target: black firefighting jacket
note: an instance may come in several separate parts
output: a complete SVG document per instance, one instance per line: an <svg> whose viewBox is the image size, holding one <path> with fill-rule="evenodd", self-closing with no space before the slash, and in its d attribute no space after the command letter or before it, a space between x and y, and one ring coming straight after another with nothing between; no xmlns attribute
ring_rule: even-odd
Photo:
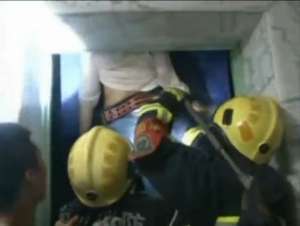
<svg viewBox="0 0 300 226"><path fill-rule="evenodd" d="M73 216L79 216L79 226L92 226L96 221L100 225L113 225L136 226L183 226L182 220L177 210L168 207L164 201L160 199L156 199L149 195L144 189L139 189L143 187L141 180L139 178L135 180L135 184L131 191L124 195L124 197L112 205L105 207L97 208L93 208L85 206L77 199L65 205L60 209L59 218L61 222L67 223Z"/></svg>
<svg viewBox="0 0 300 226"><path fill-rule="evenodd" d="M152 184L162 196L168 204L179 211L184 217L187 223L192 226L214 226L218 216L223 216L241 213L240 225L245 226L278 226L277 222L273 223L273 219L267 217L264 220L255 222L250 219L248 214L250 209L241 211L241 202L244 189L234 172L222 156L218 155L207 139L202 141L198 148L189 147L177 142L172 141L168 136L170 126L170 122L166 123L159 119L155 111L153 112L147 112L141 115L137 124L135 140L135 147L131 157L135 162L141 174L150 180ZM270 210L276 210L282 200L286 200L287 194L287 190L285 180L272 168L266 165L256 167L252 164L249 164L250 168L247 173L251 173L255 178L256 185L250 189L254 189L254 191L250 192L252 200L265 206ZM171 111L172 96L166 94L162 103L165 106ZM283 207L281 208L276 214L280 213ZM250 213L255 213L252 208ZM255 216L260 217L257 213ZM247 219L245 223L245 215Z"/></svg>

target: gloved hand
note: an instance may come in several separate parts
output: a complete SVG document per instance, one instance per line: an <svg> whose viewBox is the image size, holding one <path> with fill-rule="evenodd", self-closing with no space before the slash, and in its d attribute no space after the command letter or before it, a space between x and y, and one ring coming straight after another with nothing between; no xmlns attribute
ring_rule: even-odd
<svg viewBox="0 0 300 226"><path fill-rule="evenodd" d="M280 219L273 214L267 207L260 203L264 200L261 196L261 192L257 190L254 192L255 191L249 192L245 192L243 201L247 206L242 210L238 226L283 226L280 221Z"/></svg>
<svg viewBox="0 0 300 226"><path fill-rule="evenodd" d="M76 199L71 202L63 206L60 210L59 216L59 220L58 222L63 225L73 225L69 223L72 222L76 222L79 225L84 226L88 226L92 224L97 218L97 213L98 215L97 209L93 208L87 207L80 202L80 201ZM76 221L72 218L76 217ZM76 225L75 223L73 224Z"/></svg>
<svg viewBox="0 0 300 226"><path fill-rule="evenodd" d="M171 124L173 119L174 114L176 111L184 106L182 101L186 95L188 94L183 91L176 88L169 88L162 91L153 102L146 104L141 107L139 111L139 115L138 124L146 119L151 118L156 119L161 122L165 124Z"/></svg>
<svg viewBox="0 0 300 226"><path fill-rule="evenodd" d="M55 226L79 226L79 223L78 216L76 216L72 218L68 221L66 222L68 223L65 223L61 221L60 220L55 223Z"/></svg>
<svg viewBox="0 0 300 226"><path fill-rule="evenodd" d="M263 204L273 213L281 217L285 217L286 211L291 199L291 195L288 183L286 179L277 171L269 165L261 165L255 167L253 175L255 179L252 185L254 191L259 189L264 200Z"/></svg>
<svg viewBox="0 0 300 226"><path fill-rule="evenodd" d="M192 108L196 111L200 113L206 113L204 114L210 113L215 110L216 106L212 106L208 107L202 104L198 101L194 99L187 93L177 88L166 88L158 95L157 96L153 102L145 105L141 107L140 115L144 115L146 112L149 117L149 115L159 117L158 112L159 114L158 109L162 109L163 108L169 111L172 115L179 111L181 111L184 107L185 109L184 101L188 99L191 103ZM153 114L149 114L150 112L155 113Z"/></svg>
<svg viewBox="0 0 300 226"><path fill-rule="evenodd" d="M289 191L287 187L287 183L283 177L271 167L266 165L256 166L254 173L254 179L249 190L244 194L242 205L242 211L240 219L239 226L283 226L281 217L284 216L285 209L285 205L282 204L288 201L289 195Z"/></svg>
<svg viewBox="0 0 300 226"><path fill-rule="evenodd" d="M173 112L177 110L179 106L183 104L183 100L187 98L190 98L190 95L187 93L177 88L165 88L159 97L158 102L160 103L166 108L170 111Z"/></svg>
<svg viewBox="0 0 300 226"><path fill-rule="evenodd" d="M208 117L212 115L214 113L218 106L217 105L213 105L207 106L203 104L197 100L192 96L185 92L176 88L169 88L164 90L160 97L158 101L166 108L171 112L174 113L184 111L186 107L184 103L186 100L190 102L192 109L198 113L203 114L203 116Z"/></svg>

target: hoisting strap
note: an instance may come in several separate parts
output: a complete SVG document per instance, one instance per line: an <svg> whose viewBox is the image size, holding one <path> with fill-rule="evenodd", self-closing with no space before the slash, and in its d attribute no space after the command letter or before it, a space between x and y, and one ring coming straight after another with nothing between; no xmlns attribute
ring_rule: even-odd
<svg viewBox="0 0 300 226"><path fill-rule="evenodd" d="M143 92L139 92L129 97L113 106L106 109L102 112L100 113L103 121L104 125L106 125L128 114L134 110L140 108L141 106L154 100L158 97L157 96L156 94Z"/></svg>

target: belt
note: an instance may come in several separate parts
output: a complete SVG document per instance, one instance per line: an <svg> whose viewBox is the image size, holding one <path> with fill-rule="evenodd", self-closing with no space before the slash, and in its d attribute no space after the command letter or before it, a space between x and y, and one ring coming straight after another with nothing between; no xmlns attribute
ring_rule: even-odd
<svg viewBox="0 0 300 226"><path fill-rule="evenodd" d="M122 117L136 109L140 108L141 106L154 100L157 98L157 94L144 92L139 92L112 106L104 110L100 113L104 125L106 125Z"/></svg>

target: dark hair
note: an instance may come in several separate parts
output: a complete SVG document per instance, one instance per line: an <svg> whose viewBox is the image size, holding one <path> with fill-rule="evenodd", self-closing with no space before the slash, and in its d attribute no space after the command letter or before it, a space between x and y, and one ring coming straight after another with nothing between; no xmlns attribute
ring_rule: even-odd
<svg viewBox="0 0 300 226"><path fill-rule="evenodd" d="M22 186L23 181L26 170L31 169L38 169L38 162L36 153L37 149L30 139L30 132L26 129L18 124L14 123L0 123L0 213L7 213L11 211L18 200Z"/></svg>

